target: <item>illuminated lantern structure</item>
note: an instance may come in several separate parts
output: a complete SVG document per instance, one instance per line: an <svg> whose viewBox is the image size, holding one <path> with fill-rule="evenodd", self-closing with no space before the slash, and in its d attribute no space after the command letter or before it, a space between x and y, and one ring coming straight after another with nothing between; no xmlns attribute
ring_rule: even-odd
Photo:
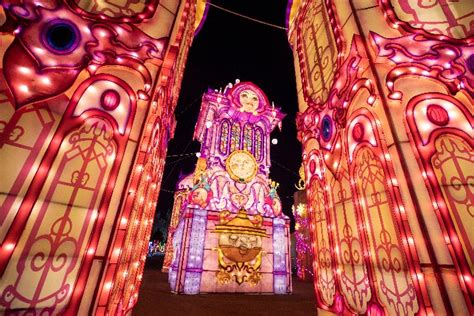
<svg viewBox="0 0 474 316"><path fill-rule="evenodd" d="M166 7L157 1L125 1L41 0L1 1L0 17L0 210L0 314L61 315L115 315L129 313L137 299L168 142L174 131L174 112L188 50L205 7L201 1L168 1Z"/></svg>
<svg viewBox="0 0 474 316"><path fill-rule="evenodd" d="M313 280L313 253L310 230L310 220L307 205L307 200L305 188L306 187L304 170L304 166L301 166L299 172L300 178L297 186L295 187L299 190L293 194L294 203L292 208L295 219L295 230L294 234L295 238L296 258L296 269L298 278L305 280Z"/></svg>
<svg viewBox="0 0 474 316"><path fill-rule="evenodd" d="M172 241L174 233L176 230L180 217L183 204L187 198L189 191L194 185L193 180L193 175L191 174L187 176L178 181L178 182L174 196L174 202L171 216L170 221L168 228L168 234L165 249L165 254L162 268L162 272L168 272L170 266L172 262L173 254L173 243Z"/></svg>
<svg viewBox="0 0 474 316"><path fill-rule="evenodd" d="M299 139L302 143L310 224L314 254L314 280L318 309L335 314L406 315L472 315L474 296L473 264L474 258L474 195L473 191L474 153L473 107L474 83L474 2L469 0L432 2L393 0L365 1L354 0L346 1L307 0L290 2L288 9L288 37L294 53L300 112L297 121Z"/></svg>
<svg viewBox="0 0 474 316"><path fill-rule="evenodd" d="M270 155L270 132L282 122L283 114L269 103L265 94L253 83L244 82L233 85L229 84L223 93L210 90L204 94L194 137L201 142L201 150L194 174L193 185L182 208L180 220L173 238L174 256L169 272L169 283L173 292L188 294L219 292L267 293L286 294L291 292L289 240L289 219L282 212L281 202L276 192L277 185L269 179Z"/></svg>

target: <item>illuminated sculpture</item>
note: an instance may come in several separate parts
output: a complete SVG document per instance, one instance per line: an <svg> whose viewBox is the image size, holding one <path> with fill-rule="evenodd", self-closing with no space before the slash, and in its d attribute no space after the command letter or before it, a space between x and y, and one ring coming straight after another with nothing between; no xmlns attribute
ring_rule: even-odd
<svg viewBox="0 0 474 316"><path fill-rule="evenodd" d="M173 245L173 236L177 228L181 213L182 207L188 195L189 191L194 185L193 180L193 175L191 174L187 176L178 181L178 182L174 196L174 202L171 216L170 221L168 228L168 234L165 249L165 254L163 262L162 271L167 273L172 262L173 252L174 252Z"/></svg>
<svg viewBox="0 0 474 316"><path fill-rule="evenodd" d="M193 137L202 143L200 154L193 177L193 185L181 210L181 217L173 238L174 257L169 272L169 281L172 291L177 293L192 294L214 292L242 292L287 294L291 292L290 262L289 253L289 220L282 212L281 202L276 192L278 185L269 179L270 155L270 132L280 123L283 116L279 110L270 105L266 96L258 87L251 83L245 82L227 86L223 93L209 90L203 97L201 110Z"/></svg>
<svg viewBox="0 0 474 316"><path fill-rule="evenodd" d="M474 166L473 140L474 52L474 1L409 1L403 0L353 1L290 1L288 9L288 36L294 52L300 112L297 122L300 139L303 145L303 161L307 177L307 194L314 254L314 280L318 307L336 314L361 313L376 315L452 314L457 315L473 314L474 282L472 277L474 256L473 170Z"/></svg>
<svg viewBox="0 0 474 316"><path fill-rule="evenodd" d="M292 207L295 219L295 231L296 265L297 277L303 280L313 280L313 253L310 230L310 217L309 219L305 187L306 187L304 170L304 166L302 165L299 170L300 179L295 187L298 189L293 196L294 203Z"/></svg>
<svg viewBox="0 0 474 316"><path fill-rule="evenodd" d="M195 1L170 1L165 8L156 1L82 1L27 0L23 1L2 1L0 9L0 55L1 59L0 92L0 314L21 313L36 315L127 314L136 302L166 153L167 142L172 135L175 123L173 116L188 49L194 36L197 6Z"/></svg>

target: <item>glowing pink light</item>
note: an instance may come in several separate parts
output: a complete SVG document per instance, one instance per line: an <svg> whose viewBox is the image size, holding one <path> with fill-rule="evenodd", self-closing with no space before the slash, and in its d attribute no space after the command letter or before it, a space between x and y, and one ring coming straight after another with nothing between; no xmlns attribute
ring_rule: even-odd
<svg viewBox="0 0 474 316"><path fill-rule="evenodd" d="M25 93L29 92L29 89L27 85L20 85L19 90Z"/></svg>
<svg viewBox="0 0 474 316"><path fill-rule="evenodd" d="M18 71L23 74L30 74L32 73L31 69L30 69L26 67L20 66L19 68L18 66Z"/></svg>
<svg viewBox="0 0 474 316"><path fill-rule="evenodd" d="M454 56L455 54L453 51L449 50L445 52L447 53L446 54L449 56Z"/></svg>
<svg viewBox="0 0 474 316"><path fill-rule="evenodd" d="M401 92L397 91L398 92L395 92L389 95L391 96L388 96L392 99L397 100L401 100L402 96Z"/></svg>
<svg viewBox="0 0 474 316"><path fill-rule="evenodd" d="M405 209L403 205L399 206L399 209L400 213L404 214L405 213Z"/></svg>
<svg viewBox="0 0 474 316"><path fill-rule="evenodd" d="M98 212L94 210L92 213L91 218L92 221L95 221L96 220L98 216Z"/></svg>
<svg viewBox="0 0 474 316"><path fill-rule="evenodd" d="M15 245L14 243L7 243L5 246L5 250L10 251L14 249Z"/></svg>
<svg viewBox="0 0 474 316"><path fill-rule="evenodd" d="M374 96L370 96L367 101L371 106L375 101L375 97Z"/></svg>
<svg viewBox="0 0 474 316"><path fill-rule="evenodd" d="M52 82L51 81L49 78L50 77L42 77L41 80L43 84L47 85L51 85Z"/></svg>
<svg viewBox="0 0 474 316"><path fill-rule="evenodd" d="M470 276L466 274L464 275L463 276L464 280L468 283L470 283L472 280L471 276Z"/></svg>

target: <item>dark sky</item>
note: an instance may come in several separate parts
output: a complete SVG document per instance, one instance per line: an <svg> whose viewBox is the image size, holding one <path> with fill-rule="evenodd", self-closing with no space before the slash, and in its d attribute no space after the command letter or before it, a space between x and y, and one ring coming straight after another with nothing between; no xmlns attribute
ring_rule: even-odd
<svg viewBox="0 0 474 316"><path fill-rule="evenodd" d="M278 139L278 145L271 145L271 178L280 183L278 192L283 204L283 212L291 217L292 194L296 191L294 185L298 179L298 171L301 161L301 145L296 139L295 115L297 111L297 101L292 53L287 40L286 31L261 24L228 13L211 6L208 11L207 17L202 28L195 38L189 52L180 94L176 111L177 125L174 139L170 140L168 152L154 224L155 228L164 225L164 221L168 222L173 202L173 192L180 173L187 174L192 173L197 158L195 156L175 157L169 156L198 152L201 144L192 140L194 129L200 108L201 95L209 88L218 89L237 79L254 82L266 93L269 99L287 115L283 121L282 132L275 129L270 137ZM285 27L285 20L287 1L250 0L213 0L212 3L247 16ZM158 238L155 233L151 238Z"/></svg>

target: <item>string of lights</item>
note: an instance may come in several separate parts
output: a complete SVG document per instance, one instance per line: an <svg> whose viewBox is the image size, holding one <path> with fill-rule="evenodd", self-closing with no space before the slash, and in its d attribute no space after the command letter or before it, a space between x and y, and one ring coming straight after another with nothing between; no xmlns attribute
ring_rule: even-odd
<svg viewBox="0 0 474 316"><path fill-rule="evenodd" d="M171 176L173 171L176 166L176 163L186 158L188 157L186 157L184 158L177 159L177 160L166 164L173 164L172 168L169 170L168 174L164 180L162 181L162 185L164 185L170 177ZM191 144L192 143L192 139L190 139L186 145L183 151L184 152L186 152L188 148Z"/></svg>
<svg viewBox="0 0 474 316"><path fill-rule="evenodd" d="M282 26L277 25L264 21L254 18L244 15L234 11L232 11L223 7L217 5L210 2L208 2L209 5L223 11L240 17L246 19L250 20L254 22L258 23L275 28L287 31L287 28Z"/></svg>
<svg viewBox="0 0 474 316"><path fill-rule="evenodd" d="M198 96L191 102L187 105L177 114L176 113L176 118L178 118L192 106L196 104L196 102L200 100L201 98L200 94L199 96Z"/></svg>
<svg viewBox="0 0 474 316"><path fill-rule="evenodd" d="M167 155L167 158L174 158L181 157L194 156L197 154L193 152L194 153L185 153L177 154Z"/></svg>
<svg viewBox="0 0 474 316"><path fill-rule="evenodd" d="M273 159L271 159L271 162L276 164L277 165L281 168L287 171L292 174L297 175L295 176L300 176L297 173L284 165Z"/></svg>
<svg viewBox="0 0 474 316"><path fill-rule="evenodd" d="M174 194L175 192L176 191L172 190L161 188L160 191L168 193L170 193Z"/></svg>

